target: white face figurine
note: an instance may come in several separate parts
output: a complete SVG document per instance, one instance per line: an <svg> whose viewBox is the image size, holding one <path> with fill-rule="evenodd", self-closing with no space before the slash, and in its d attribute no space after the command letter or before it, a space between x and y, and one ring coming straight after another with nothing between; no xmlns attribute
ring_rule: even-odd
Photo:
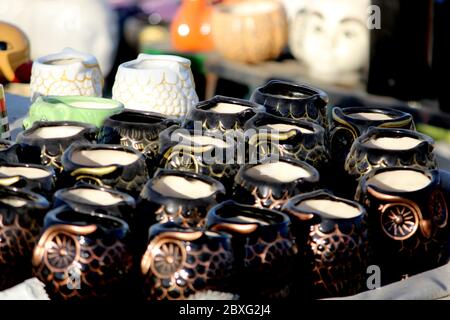
<svg viewBox="0 0 450 320"><path fill-rule="evenodd" d="M369 57L369 30L368 25L370 0L308 0L301 11L297 13L291 24L290 41L290 47L294 56L308 67L310 76L321 81L351 85L359 81L362 72L367 68Z"/></svg>

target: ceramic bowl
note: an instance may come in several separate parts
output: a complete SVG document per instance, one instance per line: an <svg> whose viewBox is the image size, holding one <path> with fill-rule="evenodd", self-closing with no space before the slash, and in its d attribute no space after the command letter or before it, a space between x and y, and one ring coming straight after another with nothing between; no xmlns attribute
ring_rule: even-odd
<svg viewBox="0 0 450 320"><path fill-rule="evenodd" d="M362 291L366 290L366 283L369 252L368 234L365 209L358 203L334 196L325 190L320 190L293 197L282 209L288 214L293 224L293 231L299 250L299 263L296 293L302 296L316 299L321 298L353 295Z"/></svg>
<svg viewBox="0 0 450 320"><path fill-rule="evenodd" d="M113 100L95 97L73 96L44 96L37 99L31 106L27 117L23 122L24 129L29 129L35 121L73 121L87 123L94 125L98 128L102 126L106 118L114 114L121 112L124 108L122 104Z"/></svg>
<svg viewBox="0 0 450 320"><path fill-rule="evenodd" d="M0 163L24 163L41 164L41 152L40 147L36 146L32 146L18 143L13 143L12 141L0 139Z"/></svg>
<svg viewBox="0 0 450 320"><path fill-rule="evenodd" d="M19 143L40 148L41 164L53 167L56 173L60 174L63 169L61 163L61 157L64 151L74 142L81 142L88 143L95 141L95 137L97 130L95 126L79 122L65 121L46 122L42 121L37 121L28 129L18 134L16 141Z"/></svg>
<svg viewBox="0 0 450 320"><path fill-rule="evenodd" d="M129 229L128 225L125 221L108 215L79 213L66 206L62 206L47 213L44 220L44 227L34 249L32 260L34 276L45 284L46 290L52 300L80 300L123 297L129 280L128 276L132 266L132 257L129 251L128 243Z"/></svg>
<svg viewBox="0 0 450 320"><path fill-rule="evenodd" d="M48 210L50 205L46 199L38 194L13 187L6 187L0 186L0 237L1 241L0 250L0 290L2 291L20 283L31 277L32 267L30 263L33 249L40 232L45 214Z"/></svg>
<svg viewBox="0 0 450 320"><path fill-rule="evenodd" d="M118 145L94 144L78 143L80 144L72 144L64 153L62 159L62 163L69 185L78 182L84 182L102 187L113 188L131 195L137 197L148 178L144 156L137 151L131 148Z"/></svg>
<svg viewBox="0 0 450 320"><path fill-rule="evenodd" d="M131 109L140 111L153 112L183 118L198 101L193 76L190 68L191 64L190 60L177 56L140 54L136 60L126 62L120 65L117 72L113 88L113 99L123 103L126 109Z"/></svg>
<svg viewBox="0 0 450 320"><path fill-rule="evenodd" d="M218 5L213 8L212 19L213 40L217 51L227 59L239 62L248 63L259 63L267 60L276 59L281 53L287 43L287 18L283 7L281 3L273 1L260 0L251 2L240 2Z"/></svg>
<svg viewBox="0 0 450 320"><path fill-rule="evenodd" d="M70 48L65 48L63 51L38 58L34 61L32 70L30 86L32 101L34 101L40 96L79 96L96 96L100 97L102 95L103 77L96 58L88 53L79 52Z"/></svg>
<svg viewBox="0 0 450 320"><path fill-rule="evenodd" d="M162 224L155 224L150 229L148 247L141 260L141 272L144 279L142 284L146 298L150 300L183 300L196 293L209 290L223 292L229 292L229 285L233 275L234 259L231 237L224 233L188 228L181 228L175 223L169 222Z"/></svg>
<svg viewBox="0 0 450 320"><path fill-rule="evenodd" d="M266 112L272 114L283 117L297 120L302 119L310 120L317 123L327 129L327 107L329 99L326 93L318 89L312 88L304 85L300 85L277 80L272 80L265 85L255 90L251 97L251 101L255 102L262 105L266 108Z"/></svg>

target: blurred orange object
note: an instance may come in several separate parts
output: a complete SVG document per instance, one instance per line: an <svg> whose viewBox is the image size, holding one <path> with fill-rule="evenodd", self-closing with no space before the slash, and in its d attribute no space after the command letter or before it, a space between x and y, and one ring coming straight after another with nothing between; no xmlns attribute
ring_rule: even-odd
<svg viewBox="0 0 450 320"><path fill-rule="evenodd" d="M212 8L208 0L182 0L182 3L175 15L171 25L171 39L173 48L177 50L190 52L195 51L211 51L214 47L211 34L211 18Z"/></svg>

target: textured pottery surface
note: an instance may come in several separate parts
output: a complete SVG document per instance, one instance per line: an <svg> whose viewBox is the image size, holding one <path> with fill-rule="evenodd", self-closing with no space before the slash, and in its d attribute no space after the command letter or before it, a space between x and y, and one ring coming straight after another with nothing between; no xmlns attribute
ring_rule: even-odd
<svg viewBox="0 0 450 320"><path fill-rule="evenodd" d="M52 199L56 187L55 184L55 173L53 168L47 166L30 164L22 164L6 163L4 164L0 164L0 186L16 187L20 189L25 189L43 195L48 199Z"/></svg>
<svg viewBox="0 0 450 320"><path fill-rule="evenodd" d="M49 204L46 199L39 195L31 192L18 189L0 186L0 291L15 285L31 277L31 266L30 262L33 248L38 237L43 223L44 216L49 208Z"/></svg>
<svg viewBox="0 0 450 320"><path fill-rule="evenodd" d="M141 272L145 280L143 281L144 289L147 299L151 300L155 299L160 300L164 299L171 300L185 299L191 295L201 291L208 290L227 292L233 270L233 254L230 236L226 234L196 229L182 228L172 223L153 225L149 233L149 241L147 249L141 260Z"/></svg>
<svg viewBox="0 0 450 320"><path fill-rule="evenodd" d="M13 25L2 22L0 24L0 31L2 44L2 48L0 51L0 84L5 80L8 82L19 81L25 81L30 79L22 79L18 78L18 68L30 62L30 47L28 39L22 31Z"/></svg>
<svg viewBox="0 0 450 320"><path fill-rule="evenodd" d="M211 51L214 47L212 37L211 18L212 8L209 0L183 0L181 5L178 9L173 18L170 28L172 46L175 50L192 52L205 51Z"/></svg>
<svg viewBox="0 0 450 320"><path fill-rule="evenodd" d="M189 113L185 119L183 127L190 129L198 129L194 126L196 121L201 122L201 128L197 128L208 132L221 133L225 133L230 131L243 130L245 122L257 114L256 113L264 111L264 107L260 105L245 100L221 96L216 96L209 100L201 102L194 107ZM217 111L215 110L220 107L224 109Z"/></svg>
<svg viewBox="0 0 450 320"><path fill-rule="evenodd" d="M78 50L91 53L98 58L104 75L108 74L114 62L118 40L118 20L113 10L106 0L70 0L60 1L38 0L15 0L13 1L1 1L0 6L0 20L20 26L32 44L31 59L35 60L50 53L59 51L63 48L70 46Z"/></svg>
<svg viewBox="0 0 450 320"><path fill-rule="evenodd" d="M233 198L241 203L250 205L261 208L265 208L279 210L289 199L298 194L312 191L318 187L319 183L319 174L315 168L308 164L294 159L286 158L280 158L279 161L288 165L292 165L292 167L276 167L276 163L270 161L270 158L266 158L259 164L242 166L235 178L235 184L233 194ZM249 170L260 167L264 164L270 167L273 163L275 168L272 172L262 172L256 177L249 174ZM279 170L291 170L290 178L285 180L277 179L281 173L276 171ZM294 171L297 167L303 171L302 176L296 177Z"/></svg>
<svg viewBox="0 0 450 320"><path fill-rule="evenodd" d="M401 168L382 168L370 172L360 183L356 197L367 209L369 214L370 242L374 250L373 263L379 266L383 272L382 280L384 284L400 280L406 277L435 268L446 263L448 258L448 236L449 232L448 219L448 212L449 176L435 170L430 171L426 170ZM384 185L374 184L372 178L382 174L397 173L402 172L409 174L418 173L425 176L428 180L424 187L416 188L411 188L411 183L407 187L412 189L408 190L399 188L391 189L396 184Z"/></svg>
<svg viewBox="0 0 450 320"><path fill-rule="evenodd" d="M293 222L293 230L299 250L299 274L297 292L310 298L322 298L353 295L365 290L367 265L369 253L369 247L367 231L366 211L362 206L355 202L336 197L325 191L320 190L294 197L284 206L283 211L287 213ZM325 215L313 208L304 209L299 206L303 201L330 200L335 203L341 203L357 211L357 216L337 218L338 214L329 209L332 216Z"/></svg>
<svg viewBox="0 0 450 320"><path fill-rule="evenodd" d="M89 54L76 51L70 48L65 48L63 51L36 59L33 64L30 87L32 101L34 101L40 96L95 96L99 97L102 95L103 77L96 58Z"/></svg>
<svg viewBox="0 0 450 320"><path fill-rule="evenodd" d="M248 149L250 154L250 158L267 156L276 153L283 157L288 157L307 162L320 171L328 165L330 158L325 137L325 130L321 126L309 121L297 120L275 116L267 113L259 113L245 123L245 130L253 129L256 131L252 134L247 134L248 140ZM272 151L272 147L277 148Z"/></svg>
<svg viewBox="0 0 450 320"><path fill-rule="evenodd" d="M166 115L178 117L184 117L189 111L198 101L193 76L190 67L191 63L190 60L177 56L140 54L136 60L126 62L120 65L116 76L113 88L113 99L117 100L123 103L127 109L155 112Z"/></svg>
<svg viewBox="0 0 450 320"><path fill-rule="evenodd" d="M318 89L310 87L277 80L271 80L266 85L256 89L251 96L251 101L255 102L262 105L266 108L266 112L272 114L283 117L295 119L295 120L304 119L312 121L317 123L325 128L327 127L327 107L329 99L326 93Z"/></svg>
<svg viewBox="0 0 450 320"><path fill-rule="evenodd" d="M213 10L212 19L213 38L216 49L227 59L245 63L258 63L268 60L277 58L281 53L287 42L288 30L286 13L281 3L275 1L262 0L250 2L240 2L215 6Z"/></svg>
<svg viewBox="0 0 450 320"><path fill-rule="evenodd" d="M289 218L281 212L241 205L232 201L226 201L212 208L207 215L207 228L214 231L223 231L231 234L236 266L236 276L234 280L234 289L243 299L248 298L280 299L289 296L293 277L294 262L297 251L295 241L291 234Z"/></svg>
<svg viewBox="0 0 450 320"><path fill-rule="evenodd" d="M291 51L295 57L306 65L310 76L324 82L332 83L355 84L362 78L362 72L368 68L370 41L368 24L370 0L359 1L347 0L310 0L305 2L303 9L294 16L291 22L289 43Z"/></svg>
<svg viewBox="0 0 450 320"><path fill-rule="evenodd" d="M47 122L37 121L28 129L20 133L17 137L17 142L28 146L28 148L33 147L40 147L40 163L44 165L53 167L57 174L61 173L63 169L61 162L61 158L64 151L74 142L87 143L94 141L97 130L95 126L79 122L63 121ZM51 132L57 136L49 136L45 137L39 136L35 136L35 132L52 127L57 127L58 132ZM81 129L77 132L70 133L70 129L75 127ZM64 127L68 128L68 133L66 133L71 135L66 136Z"/></svg>
<svg viewBox="0 0 450 320"><path fill-rule="evenodd" d="M345 163L345 169L347 174L359 180L365 174L376 168L383 167L393 167L400 166L413 168L434 169L437 165L434 151L434 142L432 138L423 134L414 131L403 129L370 128L364 135L355 140L349 153ZM410 138L417 139L420 143L413 147L405 150L385 149L367 144L373 139L378 139L381 138L394 138L398 139L405 138ZM399 140L397 146L401 145Z"/></svg>
<svg viewBox="0 0 450 320"><path fill-rule="evenodd" d="M126 147L130 147L144 154L147 160L147 164L150 174L156 166L158 160L159 144L159 136L160 132L175 124L175 120L167 118L160 114L145 112L138 112L126 111L119 114L114 115L108 118L101 129L98 138L98 142L104 144L119 144Z"/></svg>
<svg viewBox="0 0 450 320"><path fill-rule="evenodd" d="M118 145L94 144L78 143L80 144L72 144L64 153L62 157L62 164L68 182L83 182L107 188L113 188L128 193L133 196L137 196L148 179L148 173L145 161L144 156L135 150L131 148ZM124 157L126 162L121 163L121 157ZM105 156L101 156L102 152L109 155Z"/></svg>
<svg viewBox="0 0 450 320"><path fill-rule="evenodd" d="M132 265L132 259L127 246L127 239L129 231L128 225L122 220L110 216L78 213L66 206L62 206L49 212L45 217L43 231L34 249L32 260L34 275L46 285L46 290L52 300L80 300L109 297L117 297L123 293L124 288L127 277Z"/></svg>
<svg viewBox="0 0 450 320"><path fill-rule="evenodd" d="M410 114L394 109L370 108L362 108L354 107L341 109L335 106L332 111L332 119L329 128L330 149L333 161L339 165L343 166L346 158L354 141L371 127L392 128L397 128L415 130L415 126L413 118Z"/></svg>
<svg viewBox="0 0 450 320"><path fill-rule="evenodd" d="M28 129L36 121L73 121L89 123L101 128L106 118L114 114L119 113L125 108L122 104L113 100L93 97L75 96L47 96L45 97L40 97L30 106L28 117L23 122L24 129Z"/></svg>
<svg viewBox="0 0 450 320"><path fill-rule="evenodd" d="M127 194L111 189L88 184L81 183L73 187L65 189L59 189L54 195L54 208L65 205L77 212L86 213L98 213L113 216L124 220L129 223L132 221L136 205L134 198Z"/></svg>

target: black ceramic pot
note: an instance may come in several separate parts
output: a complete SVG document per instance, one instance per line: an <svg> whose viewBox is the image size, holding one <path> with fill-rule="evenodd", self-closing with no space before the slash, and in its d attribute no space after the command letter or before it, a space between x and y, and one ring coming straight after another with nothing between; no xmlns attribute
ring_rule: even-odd
<svg viewBox="0 0 450 320"><path fill-rule="evenodd" d="M206 214L210 208L218 203L225 192L223 185L218 181L210 177L190 172L186 172L163 169L159 169L143 188L139 200L140 224L147 231L151 224L159 222L175 221L181 225L187 227L199 227L204 226Z"/></svg>
<svg viewBox="0 0 450 320"><path fill-rule="evenodd" d="M106 120L99 133L98 142L102 144L119 144L124 146L133 148L146 156L147 168L153 168L157 163L157 159L159 148L159 133L170 126L176 124L176 121L168 118L161 114L146 112L125 111L121 113L113 115Z"/></svg>
<svg viewBox="0 0 450 320"><path fill-rule="evenodd" d="M89 184L81 184L70 188L58 190L54 196L54 208L64 205L68 205L75 211L83 213L96 213L113 216L124 220L129 224L133 221L136 204L134 198L127 194L112 189Z"/></svg>
<svg viewBox="0 0 450 320"><path fill-rule="evenodd" d="M235 184L233 194L233 198L241 203L250 205L261 208L266 208L278 210L292 197L298 194L312 191L318 187L319 183L319 174L315 168L304 162L289 158L271 159L270 157L265 159L258 164L249 164L242 166L235 178Z"/></svg>
<svg viewBox="0 0 450 320"><path fill-rule="evenodd" d="M136 198L149 177L148 176L144 155L131 148L119 145L93 144L73 144L70 148L65 151L62 158L62 163L67 179L73 184L77 182L84 182L108 188L113 188L128 193Z"/></svg>
<svg viewBox="0 0 450 320"><path fill-rule="evenodd" d="M359 180L362 176L379 167L392 167L401 166L415 168L433 169L437 166L434 152L433 154L434 144L433 139L423 134L411 130L399 129L371 128L363 135L355 140L347 157L345 165L345 170L352 180ZM356 189L352 188L353 192Z"/></svg>
<svg viewBox="0 0 450 320"><path fill-rule="evenodd" d="M199 291L210 290L224 292L229 292L229 287L232 278L234 257L231 242L231 237L223 233L180 227L176 223L169 222L162 224L156 224L150 228L148 247L141 260L141 272L144 278L143 285L146 298L150 300L157 299L182 300Z"/></svg>
<svg viewBox="0 0 450 320"><path fill-rule="evenodd" d="M264 106L267 112L282 117L296 119L306 119L317 123L325 128L327 127L327 107L329 99L326 93L320 90L303 85L299 85L287 82L277 80L273 80L268 82L265 86L256 89L252 94L251 101Z"/></svg>
<svg viewBox="0 0 450 320"><path fill-rule="evenodd" d="M236 130L243 130L245 122L255 115L257 113L265 110L263 106L253 103L249 101L235 98L220 96L215 96L212 99L198 103L188 114L184 121L183 127L190 129L201 130L208 132L219 132L223 133Z"/></svg>
<svg viewBox="0 0 450 320"><path fill-rule="evenodd" d="M45 217L43 231L34 249L32 261L34 269L34 275L45 284L47 293L54 300L80 300L102 298L126 297L127 278L132 266L132 259L127 242L129 231L127 223L120 219L111 216L99 214L87 214L74 211L69 206L62 206L49 212Z"/></svg>
<svg viewBox="0 0 450 320"><path fill-rule="evenodd" d="M372 171L361 180L356 197L358 201L366 206L369 215L370 241L374 250L373 264L378 265L382 271L382 280L384 284L400 280L406 277L435 268L446 263L448 258L448 245L449 227L448 201L450 194L450 176L437 170L428 170L404 168L380 168Z"/></svg>
<svg viewBox="0 0 450 320"><path fill-rule="evenodd" d="M44 217L50 205L46 199L38 194L16 188L4 187L0 187L0 291L13 286L31 277L32 267L30 263L33 249L43 223Z"/></svg>
<svg viewBox="0 0 450 320"><path fill-rule="evenodd" d="M52 166L57 174L62 173L63 169L61 163L61 157L63 153L72 143L76 142L89 143L95 141L95 137L97 130L95 126L85 123L66 121L57 121L53 122L37 121L28 129L18 134L16 141L19 143L40 148L40 152L41 164L49 166Z"/></svg>
<svg viewBox="0 0 450 320"><path fill-rule="evenodd" d="M160 139L160 155L161 160L160 167L173 170L186 171L202 174L212 177L220 181L225 187L227 191L231 189L235 175L239 168L239 162L246 158L244 154L241 160L236 152L236 142L233 134L222 134L217 135L205 132L201 135L192 130L183 129L173 126L161 132Z"/></svg>
<svg viewBox="0 0 450 320"><path fill-rule="evenodd" d="M22 189L26 189L44 196L49 200L51 200L56 187L55 184L55 171L50 167L41 165L25 164L8 164L0 164L0 185L20 188Z"/></svg>
<svg viewBox="0 0 450 320"><path fill-rule="evenodd" d="M329 160L329 155L325 137L325 131L321 126L309 121L288 119L276 116L266 113L259 113L248 121L245 125L246 134L248 145L249 159L259 159L267 155L276 153L284 157L291 157L301 161L305 161L312 165L321 172L327 168ZM276 146L276 150L272 150L272 146Z"/></svg>
<svg viewBox="0 0 450 320"><path fill-rule="evenodd" d="M240 204L233 201L226 201L214 207L208 212L206 225L208 229L214 231L223 231L231 234L236 268L236 276L233 283L233 292L238 292L242 299L254 299L258 298L269 299L281 299L289 296L293 278L295 257L297 252L295 241L290 231L290 222L288 217L283 213L267 209L262 209Z"/></svg>
<svg viewBox="0 0 450 320"><path fill-rule="evenodd" d="M41 164L41 152L39 147L35 146L31 146L22 144L14 143L8 140L0 140L0 163L24 163Z"/></svg>
<svg viewBox="0 0 450 320"><path fill-rule="evenodd" d="M320 298L335 297L353 295L365 290L369 249L366 218L366 211L362 206L355 202L336 197L324 190L320 190L294 197L282 209L288 214L293 224L293 231L299 250L299 266L296 293L301 296L315 299Z"/></svg>
<svg viewBox="0 0 450 320"><path fill-rule="evenodd" d="M395 128L415 130L415 126L413 118L410 114L390 108L377 108L357 107L343 108L335 107L332 111L330 127L329 128L330 150L333 162L333 166L337 169L343 170L345 160L353 143L358 137L367 132L370 127Z"/></svg>

